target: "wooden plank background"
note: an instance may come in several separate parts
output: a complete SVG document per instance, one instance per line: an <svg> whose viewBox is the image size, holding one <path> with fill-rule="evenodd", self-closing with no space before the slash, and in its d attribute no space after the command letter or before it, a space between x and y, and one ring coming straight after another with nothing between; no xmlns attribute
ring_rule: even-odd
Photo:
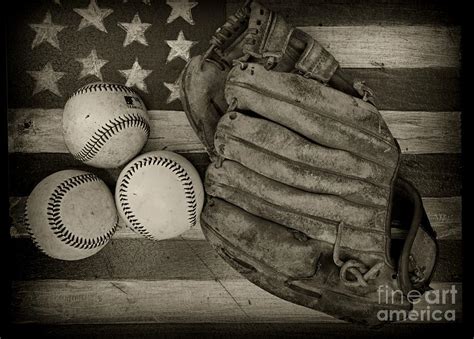
<svg viewBox="0 0 474 339"><path fill-rule="evenodd" d="M218 281L164 280L158 283L154 281L119 281L47 280L25 281L14 284L13 289L19 302L24 302L27 296L28 310L23 307L18 310L18 322L39 321L45 323L116 323L160 323L197 323L208 322L210 318L215 322L272 322L299 323L304 322L343 323L323 313L284 301L265 292L248 281L240 279L236 280L227 279ZM432 310L450 309L455 311L460 317L461 306L448 304L432 306ZM435 289L450 289L451 285L433 284ZM427 309L427 302L416 304L415 310ZM186 304L186 312L182 312L182 304ZM457 289L462 293L460 284L456 284ZM94 312L90 312L92 302L94 306ZM157 304L161 306L157 311Z"/></svg>
<svg viewBox="0 0 474 339"><path fill-rule="evenodd" d="M460 141L460 112L390 111L381 111L393 135L397 139L404 154L445 153L459 153L461 148ZM24 153L64 153L68 152L62 136L62 109L16 109L9 112L9 151ZM149 114L151 121L151 130L149 139L143 151L162 149L183 152L204 152L203 146L191 128L183 111L160 111L150 110Z"/></svg>
<svg viewBox="0 0 474 339"><path fill-rule="evenodd" d="M84 169L96 173L113 189L121 169L103 170L91 168L75 160L68 154L61 136L61 108L46 109L22 107L9 109L8 116L10 181L10 229L14 252L12 277L14 281L12 292L15 323L73 324L78 323L119 323L220 322L331 323L342 326L341 322L323 314L278 299L249 283L222 261L207 243L199 229L188 232L179 238L160 242L151 242L122 227L107 246L95 256L76 262L63 262L46 257L35 249L25 232L22 217L25 199L37 183L53 172L68 168ZM377 104L402 149L401 174L415 184L421 192L427 212L440 241L440 261L433 288L442 288L455 284L459 290L463 274L461 246L461 166L460 40L461 35L459 14L454 6L437 1L375 0L327 2L323 0L303 1L266 0L261 2L284 15L286 19L313 36L338 58L346 72L355 78L363 80L375 90ZM181 153L191 161L202 175L209 160L181 109L167 110L157 107L150 111L152 122L151 136L144 150L167 149ZM241 2L236 0L226 0L227 14L234 12ZM461 300L458 294L456 309L461 319Z"/></svg>

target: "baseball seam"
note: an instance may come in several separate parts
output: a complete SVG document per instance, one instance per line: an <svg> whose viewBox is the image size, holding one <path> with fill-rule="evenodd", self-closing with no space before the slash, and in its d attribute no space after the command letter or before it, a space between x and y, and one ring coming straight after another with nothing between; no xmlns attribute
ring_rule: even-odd
<svg viewBox="0 0 474 339"><path fill-rule="evenodd" d="M85 145L78 153L74 154L75 158L83 162L88 161L95 157L100 150L110 138L124 129L132 127L137 127L143 130L148 138L150 133L150 127L147 120L138 114L127 114L110 120L95 132L91 138L87 141Z"/></svg>
<svg viewBox="0 0 474 339"><path fill-rule="evenodd" d="M83 238L72 233L64 224L62 218L60 209L62 201L67 193L80 185L91 182L100 181L98 177L90 173L76 176L67 179L55 188L48 202L47 212L49 224L53 232L58 238L60 240L70 246L80 249L92 249L103 245L111 238L118 226L118 219L115 223L112 228L103 235L93 238Z"/></svg>
<svg viewBox="0 0 474 339"><path fill-rule="evenodd" d="M148 239L155 240L155 237L147 230L145 226L141 224L137 217L132 210L127 196L128 187L133 176L140 168L152 165L164 167L171 171L178 179L181 183L184 190L186 200L188 217L187 219L191 228L195 226L197 221L197 202L193 184L189 175L183 167L178 163L172 160L161 157L149 156L133 164L124 175L120 183L119 190L119 202L126 219L128 220L134 230Z"/></svg>
<svg viewBox="0 0 474 339"><path fill-rule="evenodd" d="M31 228L31 225L29 221L28 210L28 201L25 206L23 217L23 223L25 226L27 232L35 246L43 253L47 255L47 253L44 249L39 243Z"/></svg>
<svg viewBox="0 0 474 339"><path fill-rule="evenodd" d="M72 93L70 97L73 97L77 95L95 92L110 91L120 92L125 93L135 94L134 90L126 86L118 84L104 83L92 83L94 84L89 84L82 87Z"/></svg>

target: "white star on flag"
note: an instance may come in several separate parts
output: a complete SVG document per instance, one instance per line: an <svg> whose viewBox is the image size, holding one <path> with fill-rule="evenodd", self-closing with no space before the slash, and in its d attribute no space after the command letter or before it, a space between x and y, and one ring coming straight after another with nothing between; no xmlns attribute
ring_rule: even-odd
<svg viewBox="0 0 474 339"><path fill-rule="evenodd" d="M182 58L186 63L190 58L190 51L191 47L198 43L195 41L186 40L186 39L182 30L178 34L177 40L166 40L166 42L171 49L168 55L167 59L167 63L178 57Z"/></svg>
<svg viewBox="0 0 474 339"><path fill-rule="evenodd" d="M125 47L130 44L134 41L136 41L146 46L148 46L144 33L152 25L148 23L142 23L138 13L136 13L132 20L132 22L130 23L118 22L118 26L125 30L127 32L126 37L123 43L124 48Z"/></svg>
<svg viewBox="0 0 474 339"><path fill-rule="evenodd" d="M82 67L83 67L79 76L79 80L89 75L95 76L103 82L103 77L101 72L101 68L108 63L108 60L101 59L97 57L97 52L94 48L89 55L85 58L75 58L78 62L82 63Z"/></svg>
<svg viewBox="0 0 474 339"><path fill-rule="evenodd" d="M32 29L36 31L36 35L32 43L31 48L33 49L42 43L46 41L54 47L60 50L59 42L57 34L62 31L66 26L58 25L52 23L51 13L48 11L42 23L38 24L28 24Z"/></svg>
<svg viewBox="0 0 474 339"><path fill-rule="evenodd" d="M138 62L138 59L136 59L131 69L125 70L119 70L120 74L126 78L125 86L130 87L135 86L139 89L148 94L148 89L146 83L144 82L145 78L149 76L152 72L152 70L146 70L141 67Z"/></svg>
<svg viewBox="0 0 474 339"><path fill-rule="evenodd" d="M27 71L27 73L31 75L36 81L32 96L40 92L47 90L58 96L62 96L58 88L57 81L63 77L65 73L63 72L58 72L54 71L50 62L48 62L41 71Z"/></svg>
<svg viewBox="0 0 474 339"><path fill-rule="evenodd" d="M102 21L114 11L106 8L103 9L99 8L95 0L91 0L88 7L84 9L78 8L72 9L83 18L82 19L79 25L78 30L91 26L95 27L99 30L108 33Z"/></svg>
<svg viewBox="0 0 474 339"><path fill-rule="evenodd" d="M179 78L173 83L167 83L165 82L163 83L166 88L170 91L170 93L168 97L166 102L169 104L175 100L179 99L180 95L180 78Z"/></svg>
<svg viewBox="0 0 474 339"><path fill-rule="evenodd" d="M183 18L187 22L192 25L196 24L195 23L192 17L191 9L198 5L198 2L191 1L185 0L166 0L166 4L172 8L171 12L167 20L167 24L171 23L179 17Z"/></svg>

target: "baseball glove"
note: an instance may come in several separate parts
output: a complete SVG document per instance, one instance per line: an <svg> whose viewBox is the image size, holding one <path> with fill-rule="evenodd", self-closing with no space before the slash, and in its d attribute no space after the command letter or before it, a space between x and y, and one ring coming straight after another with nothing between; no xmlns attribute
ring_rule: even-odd
<svg viewBox="0 0 474 339"><path fill-rule="evenodd" d="M400 149L379 112L375 107L372 92L361 83L353 83L344 76L335 59L308 35L289 26L282 17L253 2L246 4L217 31L206 54L192 59L183 71L181 79L181 100L191 124L210 154L212 162L206 172L205 187L208 198L201 216L201 225L206 238L223 258L250 281L273 294L289 301L327 313L341 319L373 325L381 321L380 313L395 310L409 311L412 306L406 296L413 289L422 293L428 289L437 261L438 247L419 195L415 188L397 175L400 162ZM395 239L390 235L395 227L404 231L404 236Z"/></svg>

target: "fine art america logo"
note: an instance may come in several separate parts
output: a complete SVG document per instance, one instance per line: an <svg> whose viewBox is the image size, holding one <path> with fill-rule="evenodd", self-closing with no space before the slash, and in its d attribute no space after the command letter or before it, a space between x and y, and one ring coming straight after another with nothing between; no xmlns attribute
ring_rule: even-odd
<svg viewBox="0 0 474 339"><path fill-rule="evenodd" d="M379 304L386 304L399 305L401 300L402 305L407 305L407 303L413 305L413 310L393 309L380 310L377 314L379 321L405 321L452 322L456 320L456 314L455 309L457 290L455 285L451 285L449 288L433 290L429 291L424 294L416 290L409 291L404 298L402 290L394 290L386 286L382 285L378 287L378 300Z"/></svg>

